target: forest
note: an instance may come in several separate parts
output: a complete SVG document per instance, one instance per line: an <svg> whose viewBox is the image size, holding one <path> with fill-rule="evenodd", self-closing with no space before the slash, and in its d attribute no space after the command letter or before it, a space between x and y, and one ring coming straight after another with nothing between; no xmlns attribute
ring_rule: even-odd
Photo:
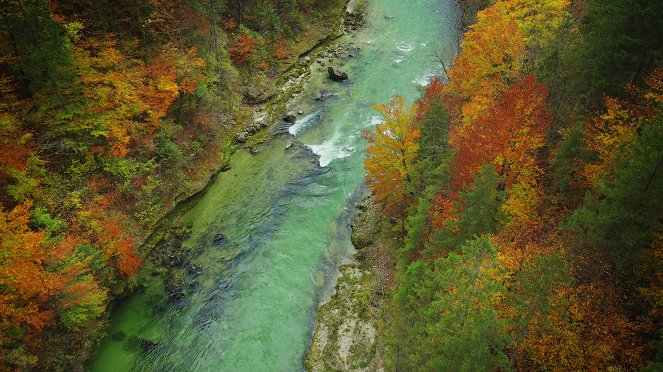
<svg viewBox="0 0 663 372"><path fill-rule="evenodd" d="M340 1L312 0L228 0L124 1L52 0L10 0L0 2L0 370L60 370L72 365L80 368L105 328L111 303L132 290L143 259L138 247L158 221L182 197L190 194L226 161L233 149L232 137L248 114L243 105L245 85L267 81L283 70L282 61L290 56L296 38L310 23L337 9Z"/></svg>
<svg viewBox="0 0 663 372"><path fill-rule="evenodd" d="M444 74L433 79L413 105L400 96L373 106L383 121L363 134L368 143L364 163L366 182L390 229L388 238L395 242L396 283L383 316L384 362L386 371L478 371L663 370L663 23L663 2L652 0L459 0L459 52L452 64L441 60ZM202 189L216 172L227 168L232 154L241 146L249 149L267 140L268 130L238 142L237 136L252 119L253 107L281 88L275 84L300 58L303 35L318 21L341 16L346 0L4 0L0 2L0 371L82 370L108 329L112 307L139 287L139 274L147 255L140 248L165 215L183 200Z"/></svg>
<svg viewBox="0 0 663 372"><path fill-rule="evenodd" d="M445 66L446 75L433 81L414 105L406 105L400 97L375 107L384 119L375 132L366 132L369 144L365 165L369 188L391 222L394 237L399 239L397 284L386 321L387 364L390 370L478 371L483 370L661 370L663 366L662 312L663 216L663 52L663 3L654 1L504 0L483 2L464 1L466 29L459 54L452 66Z"/></svg>

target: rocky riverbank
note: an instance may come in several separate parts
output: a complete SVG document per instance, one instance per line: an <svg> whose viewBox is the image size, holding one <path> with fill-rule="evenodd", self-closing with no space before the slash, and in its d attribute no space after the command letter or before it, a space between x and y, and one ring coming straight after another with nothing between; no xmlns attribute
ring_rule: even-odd
<svg viewBox="0 0 663 372"><path fill-rule="evenodd" d="M292 53L296 58L288 58L282 66L281 75L275 79L274 85L280 84L283 88L271 93L258 93L264 99L260 103L249 100L246 104L253 112L253 120L248 122L234 137L228 153L239 147L244 147L253 152L257 151L257 146L265 142L274 134L279 132L274 126L280 121L290 122L303 112L285 111L289 101L296 97L303 85L311 75L311 71L315 65L336 59L354 58L358 51L357 47L347 44L333 44L342 34L354 31L363 25L363 13L366 9L367 0L348 1L342 17L332 15L310 27L307 33L298 39L297 49ZM210 175L209 182L203 184L189 197L178 203L161 221L144 243L141 251L146 252L146 272L151 272L153 276L163 274L168 291L180 297L184 291L177 273L190 266L180 245L184 238L189 235L190 226L182 226L179 222L179 217L192 207L214 181L216 174L228 170L228 163L224 162L218 169Z"/></svg>
<svg viewBox="0 0 663 372"><path fill-rule="evenodd" d="M363 199L357 207L359 213L352 223L352 240L357 251L354 256L357 262L339 267L341 274L338 280L335 293L330 301L320 306L317 315L317 325L305 364L308 371L342 370L347 371L371 371L384 370L383 359L384 344L380 332L384 325L383 315L385 306L394 287L395 261L396 242L390 238L392 236L390 223L384 218L379 206L375 205L370 196Z"/></svg>
<svg viewBox="0 0 663 372"><path fill-rule="evenodd" d="M331 17L312 26L307 33L299 39L295 49L287 59L283 62L281 75L268 83L255 85L251 84L244 88L244 102L253 108L253 120L248 122L234 137L235 144L246 147L253 152L257 151L256 146L267 141L274 132L273 128L275 123L284 121L291 124L296 119L296 115L301 115L305 113L299 110L293 111L288 111L288 103L300 93L303 85L310 79L314 68L331 64L337 60L346 60L357 55L359 48L349 44L335 44L334 42L342 36L355 31L364 25L364 14L368 0L348 1L342 17Z"/></svg>

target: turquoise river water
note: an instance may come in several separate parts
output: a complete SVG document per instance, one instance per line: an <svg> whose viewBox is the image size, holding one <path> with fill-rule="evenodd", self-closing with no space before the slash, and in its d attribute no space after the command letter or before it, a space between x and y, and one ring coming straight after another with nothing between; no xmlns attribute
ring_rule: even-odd
<svg viewBox="0 0 663 372"><path fill-rule="evenodd" d="M333 62L350 73L350 81L335 84L326 78L323 67L314 63L312 77L301 94L289 104L292 109L306 111L293 126L277 125L275 136L253 155L241 150L232 158L230 170L221 174L192 209L182 217L182 223L193 225L191 236L183 243L191 259L200 269L183 273L191 289L185 297L175 300L169 297L161 279L144 274L143 288L118 305L112 314L110 331L89 367L94 371L301 371L314 326L317 306L331 294L337 275L336 265L351 258L352 248L348 224L364 178L363 161L365 144L361 131L378 123L380 118L370 105L387 101L395 94L401 94L410 103L440 69L433 56L436 51L451 60L456 51L456 9L454 0L372 0L368 11L366 27L339 40L362 48L354 59ZM321 102L313 101L323 88L337 94Z"/></svg>

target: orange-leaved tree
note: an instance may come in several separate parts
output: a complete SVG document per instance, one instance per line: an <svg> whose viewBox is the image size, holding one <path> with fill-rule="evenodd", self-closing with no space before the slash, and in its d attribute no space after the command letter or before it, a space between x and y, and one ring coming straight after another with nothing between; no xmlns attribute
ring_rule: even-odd
<svg viewBox="0 0 663 372"><path fill-rule="evenodd" d="M474 175L486 165L492 163L500 176L504 177L504 188L513 190L506 204L507 214L514 218L527 220L538 201L537 178L541 172L539 165L539 150L543 147L545 131L552 118L545 101L548 94L547 89L535 82L535 77L531 74L518 78L496 101L494 105L470 125L466 126L465 131L468 137L455 143L454 149L458 152L453 165L453 184L460 189L471 183Z"/></svg>
<svg viewBox="0 0 663 372"><path fill-rule="evenodd" d="M229 49L231 57L235 63L239 65L243 65L247 63L259 44L259 40L247 30L243 30L246 31L241 33L236 36L234 41L230 44Z"/></svg>
<svg viewBox="0 0 663 372"><path fill-rule="evenodd" d="M449 107L453 110L459 110L462 115L462 126L458 123L457 133L462 135L464 125L473 121L492 105L494 100L505 90L509 83L513 82L522 69L526 46L526 40L517 21L511 17L492 7L479 13L477 23L465 35L462 45L462 50L449 74L448 93L461 101L459 107Z"/></svg>
<svg viewBox="0 0 663 372"><path fill-rule="evenodd" d="M42 340L41 333L44 328L55 325L58 319L60 324L69 329L81 328L92 318L99 316L105 310L106 295L90 272L88 257L77 252L78 243L73 237L56 242L49 242L45 233L32 231L29 226L32 203L28 201L5 213L0 206L0 364L13 366L19 369L35 364L37 360L33 353Z"/></svg>

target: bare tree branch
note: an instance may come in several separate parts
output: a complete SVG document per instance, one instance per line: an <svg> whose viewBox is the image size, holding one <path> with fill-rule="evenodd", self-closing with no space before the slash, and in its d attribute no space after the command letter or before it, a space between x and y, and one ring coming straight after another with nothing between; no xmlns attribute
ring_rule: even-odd
<svg viewBox="0 0 663 372"><path fill-rule="evenodd" d="M438 49L433 52L433 56L434 60L442 66L445 76L447 81L450 81L448 71L446 67L446 64L444 56Z"/></svg>

